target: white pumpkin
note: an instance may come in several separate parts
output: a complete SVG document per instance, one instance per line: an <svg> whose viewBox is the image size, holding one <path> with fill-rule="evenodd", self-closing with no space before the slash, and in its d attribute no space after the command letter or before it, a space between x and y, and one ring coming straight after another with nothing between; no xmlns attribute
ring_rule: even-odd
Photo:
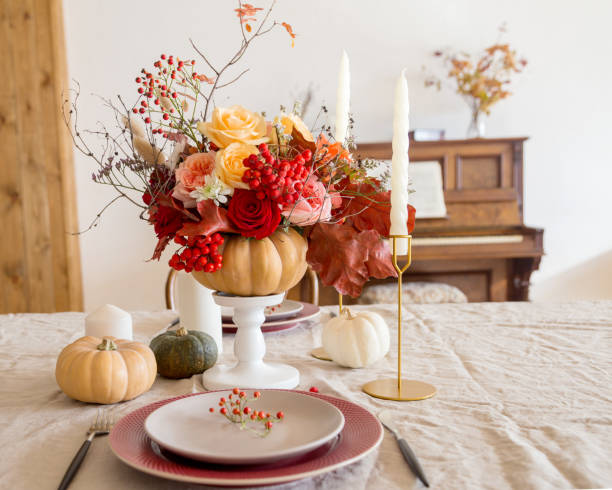
<svg viewBox="0 0 612 490"><path fill-rule="evenodd" d="M324 325L322 339L323 347L331 359L341 365L353 368L365 367L381 359L388 353L390 346L390 340L389 329L383 318L377 313L366 311L361 311L354 314L346 306L340 315L330 320Z"/></svg>

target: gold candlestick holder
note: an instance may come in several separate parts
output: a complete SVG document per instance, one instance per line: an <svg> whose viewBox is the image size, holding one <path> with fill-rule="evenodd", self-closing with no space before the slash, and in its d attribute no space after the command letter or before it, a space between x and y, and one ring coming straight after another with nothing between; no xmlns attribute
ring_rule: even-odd
<svg viewBox="0 0 612 490"><path fill-rule="evenodd" d="M328 354L323 347L318 347L313 349L310 354L314 357L320 360L327 361L332 361ZM338 315L342 315L343 305L343 295L340 293L338 293Z"/></svg>
<svg viewBox="0 0 612 490"><path fill-rule="evenodd" d="M380 379L366 383L361 389L369 395L377 398L398 401L412 401L426 399L435 395L437 391L435 387L427 383L415 380L402 379L402 274L407 270L411 263L411 235L390 235L389 237L392 241L392 250L393 264L398 276L398 285L397 314L398 322L397 327L398 333L397 342L398 346L397 363L397 377ZM408 239L408 251L406 257L406 264L401 268L398 263L397 244L398 239Z"/></svg>

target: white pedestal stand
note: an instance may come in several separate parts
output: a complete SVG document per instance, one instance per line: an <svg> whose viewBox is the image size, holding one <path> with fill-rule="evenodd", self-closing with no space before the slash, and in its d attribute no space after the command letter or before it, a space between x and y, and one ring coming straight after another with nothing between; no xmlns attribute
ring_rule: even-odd
<svg viewBox="0 0 612 490"><path fill-rule="evenodd" d="M271 388L293 389L299 384L299 373L297 369L288 365L277 363L267 363L263 361L266 349L264 337L260 327L265 320L264 310L266 306L271 306L281 303L284 297L284 293L275 295L265 296L244 297L228 295L219 292L212 294L217 305L234 307L233 320L237 327L234 343L234 352L238 362L234 366L217 365L203 373L202 378L204 387L209 390L230 389L235 387L256 389Z"/></svg>

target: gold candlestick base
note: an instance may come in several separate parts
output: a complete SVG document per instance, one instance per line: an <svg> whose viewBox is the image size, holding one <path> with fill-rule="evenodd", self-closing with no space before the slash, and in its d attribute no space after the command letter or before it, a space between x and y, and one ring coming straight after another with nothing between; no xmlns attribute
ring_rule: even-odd
<svg viewBox="0 0 612 490"><path fill-rule="evenodd" d="M401 389L398 388L398 380L395 378L389 378L371 381L365 384L361 389L370 396L382 399L398 401L414 401L426 399L434 396L438 392L434 386L424 382L413 380L401 379Z"/></svg>
<svg viewBox="0 0 612 490"><path fill-rule="evenodd" d="M361 388L365 393L371 396L382 399L398 401L413 401L426 399L435 395L437 391L435 387L427 383L414 380L407 380L402 378L402 282L402 274L407 270L411 263L411 235L390 235L392 242L392 250L393 264L398 276L397 322L397 341L398 345L397 360L397 377L375 380L367 383ZM406 264L402 267L398 266L397 239L407 239L408 243L406 259Z"/></svg>
<svg viewBox="0 0 612 490"><path fill-rule="evenodd" d="M323 347L320 347L313 349L310 354L314 357L320 360L326 361L330 361L332 360L327 353Z"/></svg>
<svg viewBox="0 0 612 490"><path fill-rule="evenodd" d="M310 352L311 356L317 359L325 361L332 361L329 355L322 346L314 349ZM343 305L343 295L339 292L338 311L338 315L342 315ZM332 317L334 316L332 312Z"/></svg>

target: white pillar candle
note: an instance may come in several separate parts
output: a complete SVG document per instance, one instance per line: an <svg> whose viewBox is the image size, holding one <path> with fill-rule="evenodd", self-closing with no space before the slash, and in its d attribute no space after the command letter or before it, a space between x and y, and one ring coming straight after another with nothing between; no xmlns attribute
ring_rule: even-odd
<svg viewBox="0 0 612 490"><path fill-rule="evenodd" d="M349 60L346 51L343 50L341 58L339 70L337 91L336 112L335 137L336 142L344 143L347 137L349 124L350 98L350 81Z"/></svg>
<svg viewBox="0 0 612 490"><path fill-rule="evenodd" d="M223 345L222 338L222 330L221 311L220 306L214 302L211 290L207 289L194 279L192 275L184 272L178 272L177 280L178 294L178 310L181 326L188 330L197 330L202 331L210 335L215 341L217 345L218 353L221 354Z"/></svg>
<svg viewBox="0 0 612 490"><path fill-rule="evenodd" d="M88 315L85 319L85 335L101 338L105 336L112 336L121 339L133 340L132 318L130 314L114 305L106 304Z"/></svg>
<svg viewBox="0 0 612 490"><path fill-rule="evenodd" d="M409 159L408 155L409 139L409 108L408 89L404 68L396 84L393 125L391 188L391 220L390 235L408 235L407 225L408 215L408 169ZM408 251L408 239L397 239L397 255L405 255Z"/></svg>

